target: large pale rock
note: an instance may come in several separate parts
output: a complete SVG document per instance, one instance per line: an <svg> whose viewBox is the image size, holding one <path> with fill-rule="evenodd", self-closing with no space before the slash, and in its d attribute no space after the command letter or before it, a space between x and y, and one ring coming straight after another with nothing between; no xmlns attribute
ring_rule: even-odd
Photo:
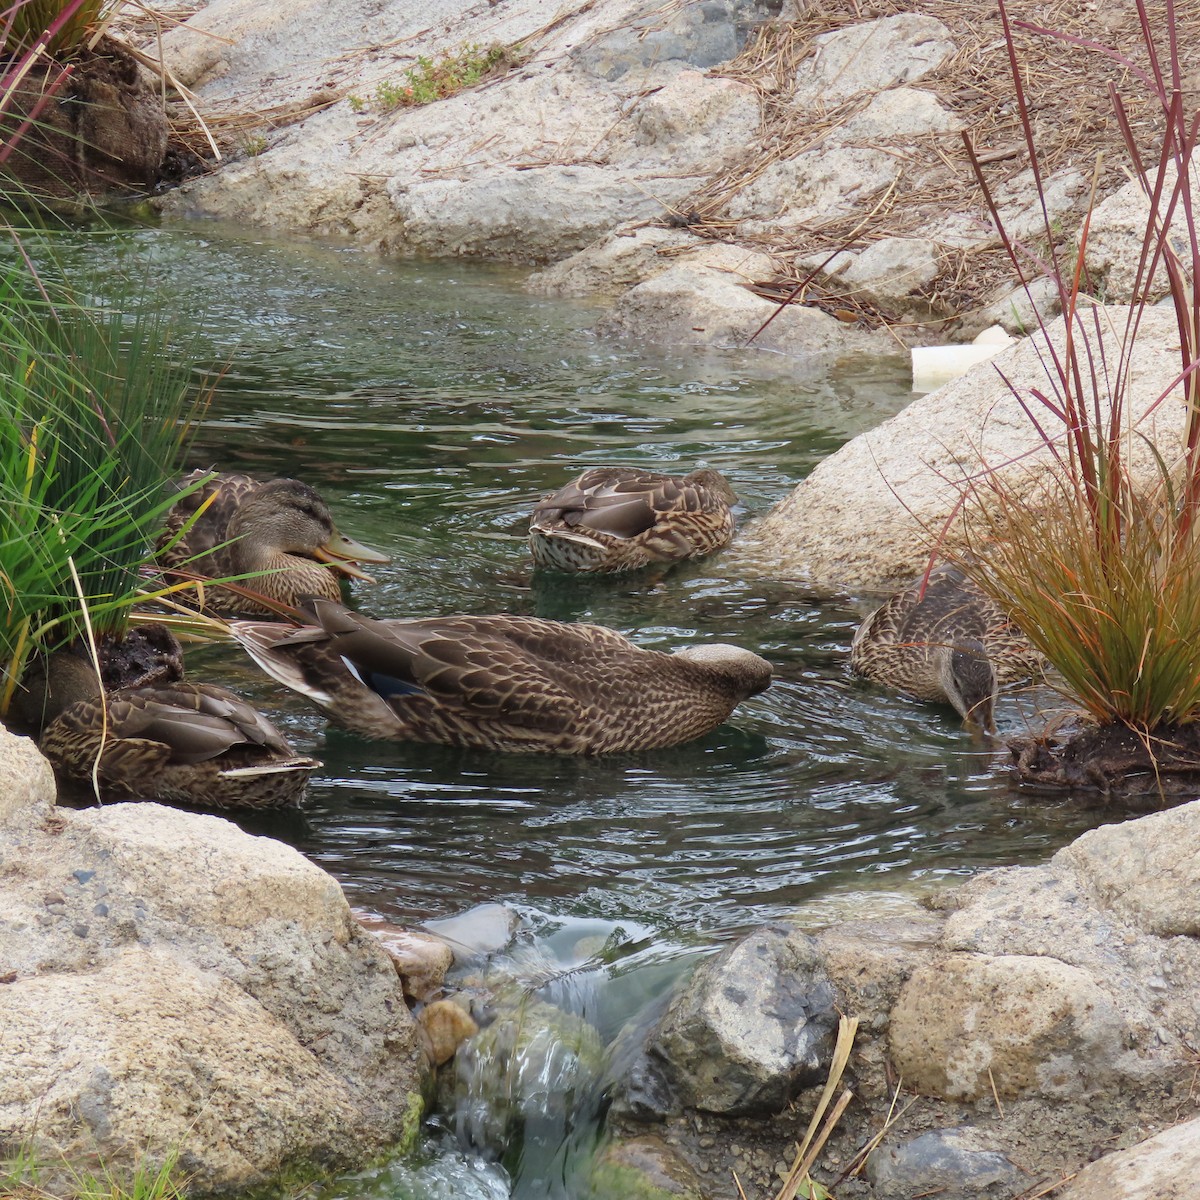
<svg viewBox="0 0 1200 1200"><path fill-rule="evenodd" d="M1022 495L1041 496L1056 460L1040 442L1032 423L1001 377L1001 371L1025 394L1048 386L1040 334L1024 340L964 376L919 399L875 429L856 438L819 464L812 474L766 516L742 534L731 551L748 569L785 578L805 578L831 586L884 590L906 584L921 567L971 479L987 469L1003 470L1005 480ZM1172 312L1153 308L1142 315L1142 333L1132 354L1127 409L1139 435L1130 439L1129 458L1139 479L1157 482L1157 464L1139 438L1148 436L1169 463L1178 457L1183 407L1175 396L1150 412L1158 398L1169 389L1180 368ZM1109 362L1117 361L1119 331L1124 328L1125 310L1107 309L1101 319ZM1056 345L1063 345L1061 318L1049 328ZM950 540L963 535L960 527L953 528Z"/></svg>
<svg viewBox="0 0 1200 1200"><path fill-rule="evenodd" d="M916 14L898 14L845 27L814 38L815 52L803 61L796 73L795 104L805 107L829 107L861 92L878 91L900 84L913 82L940 66L955 50L948 28L935 18Z"/></svg>
<svg viewBox="0 0 1200 1200"><path fill-rule="evenodd" d="M1086 250L1086 263L1094 287L1103 289L1103 293L1110 302L1127 303L1132 297L1145 235L1151 216L1151 197L1138 179L1132 179L1118 191L1097 205L1091 219ZM1191 260L1183 206L1177 205L1171 228L1172 245L1185 263ZM1151 303L1168 294L1168 278L1161 265L1152 280L1142 279L1141 291ZM1158 211L1165 214L1176 179L1175 171L1170 171L1167 177ZM1200 171L1193 163L1191 187L1194 197L1200 184Z"/></svg>
<svg viewBox="0 0 1200 1200"><path fill-rule="evenodd" d="M1129 1149L1107 1155L1083 1168L1061 1194L1061 1200L1160 1200L1200 1200L1200 1119L1193 1119L1174 1126Z"/></svg>
<svg viewBox="0 0 1200 1200"><path fill-rule="evenodd" d="M69 1163L87 1163L98 1151L112 1170L134 1165L138 1149L151 1162L162 1162L175 1150L196 1191L255 1184L314 1153L348 1162L356 1157L355 1137L362 1124L351 1088L244 991L218 974L203 972L171 955L130 945L97 968L82 973L27 976L0 989L0 1129L57 1149ZM43 1160L53 1165L59 1157L47 1152Z"/></svg>
<svg viewBox="0 0 1200 1200"><path fill-rule="evenodd" d="M864 1032L880 1033L886 1030L891 1011L905 982L937 943L945 921L939 916L918 909L909 915L838 922L815 935L823 967L845 1003L847 1011L857 1016Z"/></svg>
<svg viewBox="0 0 1200 1200"><path fill-rule="evenodd" d="M864 108L831 132L826 141L828 145L872 143L891 138L911 139L932 134L958 132L963 126L961 119L943 105L932 92L917 88L897 87L876 94Z"/></svg>
<svg viewBox="0 0 1200 1200"><path fill-rule="evenodd" d="M525 283L529 291L545 295L572 296L617 294L677 265L679 258L715 245L685 230L650 226L621 227L565 259L532 274ZM767 278L773 270L771 259L759 252L746 249L734 270L746 279Z"/></svg>
<svg viewBox="0 0 1200 1200"><path fill-rule="evenodd" d="M31 739L18 736L0 724L0 826L27 822L44 818L56 802L56 786L52 770Z"/></svg>
<svg viewBox="0 0 1200 1200"><path fill-rule="evenodd" d="M952 955L918 968L905 986L892 1015L889 1037L894 1064L911 1089L949 1099L977 1101L995 1092L1003 1098L1029 1094L1066 1097L1114 1085L1121 1077L1117 1069L1129 1034L1119 1008L1087 973L1055 960L1017 956Z"/></svg>
<svg viewBox="0 0 1200 1200"><path fill-rule="evenodd" d="M663 177L651 183L623 178L596 166L540 166L526 170L500 169L468 179L442 179L412 182L397 178L388 183L387 192L398 226L388 237L391 250L443 256L471 255L515 262L542 263L566 256L624 221L662 216L665 207L686 194L688 186L685 180Z"/></svg>
<svg viewBox="0 0 1200 1200"><path fill-rule="evenodd" d="M748 84L725 78L717 78L686 70L644 99L634 112L632 155L636 146L645 160L669 163L673 175L691 173L704 178L745 157L755 140L762 116L757 92Z"/></svg>
<svg viewBox="0 0 1200 1200"><path fill-rule="evenodd" d="M1035 245L1046 245L1048 220L1052 234L1061 240L1063 233L1077 227L1090 192L1090 174L1073 168L1066 168L1041 178L1041 200L1032 170L1025 170L1009 179L993 184L993 195L1002 224L1012 240L1027 241ZM931 210L930 221L920 230L923 235L937 240L946 246L980 249L1001 246L1001 241L990 214L981 203L975 212L949 213ZM1065 253L1068 247L1060 246L1060 252ZM1069 276L1069 264L1063 270Z"/></svg>
<svg viewBox="0 0 1200 1200"><path fill-rule="evenodd" d="M337 882L290 848L269 839L248 836L228 821L146 803L60 813L55 823L0 834L0 976L15 978L0 997L34 997L10 1017L18 1032L34 1019L46 1021L46 1036L31 1040L19 1032L0 1046L0 1080L14 1081L0 1108L0 1128L17 1140L42 1139L48 1152L88 1144L118 1171L130 1168L143 1141L156 1162L173 1140L187 1169L213 1188L246 1187L275 1172L285 1161L351 1162L413 1132L423 1068L418 1034L394 966L382 947L354 922ZM19 1080L61 1079L66 1099L52 1107ZM180 1046L201 1047L181 1067L176 1063ZM99 1067L85 1067L94 1046Z"/></svg>
<svg viewBox="0 0 1200 1200"><path fill-rule="evenodd" d="M891 313L928 312L931 304L921 295L935 280L941 268L941 252L937 243L928 239L892 237L872 243L839 272L839 284L844 285L854 297L866 300Z"/></svg>
<svg viewBox="0 0 1200 1200"><path fill-rule="evenodd" d="M670 10L655 8L641 14L626 26L620 26L574 50L572 57L589 72L609 82L616 81L629 73L664 64L683 64L693 67L707 68L728 60L738 52L738 37L736 23L738 6L728 0L707 0L703 3L685 4Z"/></svg>
<svg viewBox="0 0 1200 1200"><path fill-rule="evenodd" d="M702 964L671 1003L649 1038L645 1052L622 1083L617 1108L644 1117L685 1108L730 1115L777 1112L802 1088L820 1080L828 1068L838 1018L836 993L819 965L814 940L800 931L770 927L756 931Z"/></svg>
<svg viewBox="0 0 1200 1200"><path fill-rule="evenodd" d="M161 202L173 211L230 218L244 223L350 237L394 253L477 257L530 264L556 262L624 222L655 220L672 210L712 172L744 155L755 139L761 113L756 91L746 83L707 76L690 67L707 67L733 55L750 6L723 0L684 4L668 14L647 10L644 0L605 0L549 22L541 0L510 0L486 15L486 37L464 38L464 28L480 14L470 0L441 0L415 7L403 0L376 0L369 15L348 0L280 8L250 0L216 0L164 39L167 62L177 76L200 90L202 102L231 102L265 111L320 102L328 106L296 125L281 123L267 133L264 153L187 184ZM390 107L380 99L379 87L400 85L417 60L461 52L465 43L521 45L521 64L479 86L422 107Z"/></svg>
<svg viewBox="0 0 1200 1200"><path fill-rule="evenodd" d="M830 220L861 209L870 197L890 186L900 174L901 166L896 156L871 148L844 146L807 152L772 164L733 195L722 215L741 223L742 233L753 233Z"/></svg>
<svg viewBox="0 0 1200 1200"><path fill-rule="evenodd" d="M598 327L601 332L635 337L666 344L741 347L776 313L778 305L749 291L734 272L684 262L658 274L624 293ZM756 347L802 357L867 352L884 353L888 348L882 337L855 329L814 308L790 304L753 340ZM730 246L732 262L738 262L739 251Z"/></svg>
<svg viewBox="0 0 1200 1200"><path fill-rule="evenodd" d="M1104 826L1086 833L1055 856L1054 863L1075 869L1087 882L1091 894L1096 901L1142 931L1161 937L1183 936L1194 939L1200 936L1200 860L1194 850L1200 839L1200 800L1135 821Z"/></svg>

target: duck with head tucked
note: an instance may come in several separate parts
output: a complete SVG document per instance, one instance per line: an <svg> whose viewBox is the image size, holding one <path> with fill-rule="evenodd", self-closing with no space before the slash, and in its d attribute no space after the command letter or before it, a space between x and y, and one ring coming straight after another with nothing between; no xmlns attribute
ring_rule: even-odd
<svg viewBox="0 0 1200 1200"><path fill-rule="evenodd" d="M321 765L317 760L296 754L281 733L255 709L222 686L173 680L103 693L93 663L69 650L62 650L36 665L23 684L42 718L47 720L38 744L60 779L89 788L98 783L102 801L153 800L217 809L259 809L293 807L300 803L310 776Z"/></svg>
<svg viewBox="0 0 1200 1200"><path fill-rule="evenodd" d="M218 475L180 499L171 509L156 553L160 565L187 575L210 579L244 576L235 587L212 586L204 588L204 607L217 613L262 614L275 611L254 599L254 593L293 608L303 596L340 597L340 576L370 580L357 563L387 563L389 558L339 533L324 499L308 483L284 478L260 482L242 474ZM187 486L209 472L195 471L181 482Z"/></svg>
<svg viewBox="0 0 1200 1200"><path fill-rule="evenodd" d="M738 501L735 493L720 472L705 468L680 477L633 468L608 467L591 469L538 503L531 516L529 542L535 566L567 572L616 572L707 555L729 544L735 526L730 506Z"/></svg>
<svg viewBox="0 0 1200 1200"><path fill-rule="evenodd" d="M1046 662L1000 608L956 564L941 564L930 572L927 581L918 580L895 594L866 618L855 633L851 648L851 666L857 674L919 700L952 704L969 727L994 731L994 708L998 687L1042 674Z"/></svg>
<svg viewBox="0 0 1200 1200"><path fill-rule="evenodd" d="M305 606L314 623L298 627L266 622L231 621L232 635L268 674L307 697L333 721L367 737L437 743L508 752L589 755L664 748L697 738L721 724L741 701L764 690L771 681L771 665L753 652L725 644L699 645L668 653L640 648L616 632L600 626L507 615L375 620L334 602L318 599Z"/></svg>

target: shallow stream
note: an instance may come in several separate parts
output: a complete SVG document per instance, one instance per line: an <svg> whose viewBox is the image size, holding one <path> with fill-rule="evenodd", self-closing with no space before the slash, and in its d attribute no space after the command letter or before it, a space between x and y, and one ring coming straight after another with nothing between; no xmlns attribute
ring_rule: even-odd
<svg viewBox="0 0 1200 1200"><path fill-rule="evenodd" d="M241 822L291 843L340 879L353 905L406 926L499 902L521 914L522 935L505 971L542 980L584 962L591 968L540 990L542 998L587 1016L606 1042L699 953L751 926L797 915L810 924L868 913L989 865L1039 860L1100 817L1016 795L997 766L996 750L972 741L953 714L888 695L848 676L848 641L871 598L817 592L801 583L739 578L720 557L665 573L590 580L532 575L523 533L531 503L589 465L617 462L688 471L702 462L726 472L739 494L742 523L764 512L832 450L910 400L905 358L818 369L760 351L644 350L597 341L589 332L595 308L526 295L515 272L456 264L385 261L350 247L246 238L207 224L135 234L188 318L209 332L213 364L228 365L195 448L194 465L305 478L327 497L344 531L393 556L355 601L374 616L503 611L602 622L660 649L703 638L744 644L772 660L778 680L711 736L679 749L599 760L507 756L363 740L333 728L227 648L189 656L190 671L244 691L283 726L300 749L324 760L302 815ZM473 1105L492 1103L486 1086L433 1124L420 1159L339 1182L326 1198L579 1196L564 1148L564 1125L595 1132L579 1114L535 1135L527 1122L524 1156L502 1158ZM1002 733L1023 727L1019 703L1007 699L999 712Z"/></svg>

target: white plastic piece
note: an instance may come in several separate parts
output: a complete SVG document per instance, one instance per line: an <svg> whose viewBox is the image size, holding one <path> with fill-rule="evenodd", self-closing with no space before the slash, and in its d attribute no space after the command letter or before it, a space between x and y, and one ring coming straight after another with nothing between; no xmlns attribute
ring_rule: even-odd
<svg viewBox="0 0 1200 1200"><path fill-rule="evenodd" d="M981 333L972 343L913 348L911 352L913 379L912 388L914 392L929 392L966 373L970 368L995 356L1016 340L998 326L993 326Z"/></svg>

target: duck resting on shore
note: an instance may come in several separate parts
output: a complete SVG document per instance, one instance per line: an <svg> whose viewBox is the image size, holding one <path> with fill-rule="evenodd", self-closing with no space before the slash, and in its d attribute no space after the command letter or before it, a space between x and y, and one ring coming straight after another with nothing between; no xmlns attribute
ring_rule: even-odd
<svg viewBox="0 0 1200 1200"><path fill-rule="evenodd" d="M616 572L706 555L727 545L733 536L734 522L730 508L738 499L727 481L716 470L704 469L679 477L634 468L607 467L591 469L535 505L530 524L529 543L535 566L569 572Z"/></svg>
<svg viewBox="0 0 1200 1200"><path fill-rule="evenodd" d="M860 623L851 645L851 669L863 677L917 699L953 705L968 726L994 731L994 706L998 688L1043 673L1046 662L1002 610L957 565L945 563L931 571L922 593L921 579L896 593Z"/></svg>
<svg viewBox="0 0 1200 1200"><path fill-rule="evenodd" d="M256 594L292 608L308 594L340 599L340 576L370 580L357 563L386 563L389 558L339 533L326 503L315 489L299 480L280 478L261 482L242 474L217 475L178 501L168 513L166 527L158 542L157 559L161 567L206 579L246 576L234 586L205 586L204 609L227 614L270 614L275 610L253 599ZM209 472L195 471L181 481L185 486Z"/></svg>
<svg viewBox="0 0 1200 1200"><path fill-rule="evenodd" d="M764 690L772 680L770 663L750 651L723 644L693 645L668 654L640 648L615 631L599 626L506 615L375 620L318 598L303 606L313 623L297 627L277 623L232 621L231 634L269 675L307 697L334 722L368 737L439 743L499 751L589 755L663 748L698 738L722 723L742 700Z"/></svg>
<svg viewBox="0 0 1200 1200"><path fill-rule="evenodd" d="M103 801L154 800L215 809L260 809L298 806L310 775L321 765L317 760L296 754L277 728L247 703L221 686L177 680L103 693L93 663L70 651L58 651L33 671L25 686L37 695L47 720L38 744L60 779L91 789L94 767Z"/></svg>

